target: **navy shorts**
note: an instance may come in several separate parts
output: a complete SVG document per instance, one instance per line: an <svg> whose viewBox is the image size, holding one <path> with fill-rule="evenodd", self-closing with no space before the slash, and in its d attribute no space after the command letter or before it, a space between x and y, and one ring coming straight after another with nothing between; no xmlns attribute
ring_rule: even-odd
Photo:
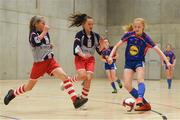
<svg viewBox="0 0 180 120"><path fill-rule="evenodd" d="M104 68L105 66L105 70L116 70L117 68L115 63L114 62L111 64L105 63Z"/></svg>
<svg viewBox="0 0 180 120"><path fill-rule="evenodd" d="M124 68L127 69L132 69L133 71L137 71L135 70L139 67L144 67L144 61L126 61L125 64Z"/></svg>

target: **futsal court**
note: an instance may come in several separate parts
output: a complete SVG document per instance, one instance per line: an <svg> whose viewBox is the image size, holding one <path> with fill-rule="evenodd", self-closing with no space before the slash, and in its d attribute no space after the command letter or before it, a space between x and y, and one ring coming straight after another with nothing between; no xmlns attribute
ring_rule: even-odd
<svg viewBox="0 0 180 120"><path fill-rule="evenodd" d="M180 0L0 0L0 120L180 120L180 27ZM130 113L121 103L128 98L135 101L133 103L135 107ZM84 106L88 106L86 110L79 109ZM80 80L84 80L84 86ZM130 84L132 79L133 88ZM64 91L61 90L63 84Z"/></svg>
<svg viewBox="0 0 180 120"><path fill-rule="evenodd" d="M110 88L109 90L109 85L107 79L93 79L92 84L91 91L89 95L88 110L78 110L74 109L72 104L65 92L61 91L59 86L60 82L56 79L49 79L47 80L40 80L35 88L30 92L18 97L14 100L6 107L3 103L3 98L1 96L0 104L0 120L27 120L32 119L30 120L40 119L44 120L49 119L53 119L55 120L64 119L95 120L100 119L115 120L120 119L125 120L129 120L133 119L138 120L167 120L165 119L172 120L176 120L180 119L180 98L179 94L175 94L180 92L180 88L179 86L180 82L174 79L172 89L170 90L167 89L167 85L165 80L155 81L146 80L147 89L146 96L152 106L152 110L145 112L137 112L133 111L131 112L127 112L122 105L122 101L127 97L130 97L124 88L119 90L117 94L112 94ZM21 83L27 82L20 80L10 80L2 81L1 79L0 83L2 86L0 93L4 93L0 95L4 96L6 92L11 88L15 88ZM75 85L75 89L80 93L80 83ZM133 83L135 84L136 80Z"/></svg>

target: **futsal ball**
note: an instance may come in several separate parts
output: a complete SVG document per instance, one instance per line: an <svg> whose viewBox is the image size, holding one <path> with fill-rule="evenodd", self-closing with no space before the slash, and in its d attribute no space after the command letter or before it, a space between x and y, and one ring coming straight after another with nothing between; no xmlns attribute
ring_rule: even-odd
<svg viewBox="0 0 180 120"><path fill-rule="evenodd" d="M126 110L127 112L131 112L133 109L135 105L135 99L131 98L127 98L123 100L123 106Z"/></svg>

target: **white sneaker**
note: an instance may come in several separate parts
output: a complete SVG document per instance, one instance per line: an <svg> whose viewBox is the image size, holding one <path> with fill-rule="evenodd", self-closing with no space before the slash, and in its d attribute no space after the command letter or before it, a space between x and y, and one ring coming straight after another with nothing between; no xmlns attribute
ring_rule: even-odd
<svg viewBox="0 0 180 120"><path fill-rule="evenodd" d="M87 105L85 104L83 105L78 109L81 110L87 110Z"/></svg>
<svg viewBox="0 0 180 120"><path fill-rule="evenodd" d="M63 81L62 83L61 81L60 88L63 92L65 90L64 85Z"/></svg>

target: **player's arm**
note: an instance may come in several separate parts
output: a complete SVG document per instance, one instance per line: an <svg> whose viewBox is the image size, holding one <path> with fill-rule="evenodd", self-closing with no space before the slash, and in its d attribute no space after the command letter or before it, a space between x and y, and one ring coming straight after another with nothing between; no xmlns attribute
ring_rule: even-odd
<svg viewBox="0 0 180 120"><path fill-rule="evenodd" d="M176 63L176 59L174 59L173 64L172 63L173 67L175 67Z"/></svg>
<svg viewBox="0 0 180 120"><path fill-rule="evenodd" d="M118 49L123 43L124 43L121 39L113 48L109 56L108 61L111 65L113 61L113 60L112 56L116 53Z"/></svg>
<svg viewBox="0 0 180 120"><path fill-rule="evenodd" d="M157 52L160 57L161 57L162 61L165 61L166 65L167 63L168 68L172 69L171 68L171 65L167 58L157 45L153 47L156 52Z"/></svg>
<svg viewBox="0 0 180 120"><path fill-rule="evenodd" d="M77 35L76 33L74 44L73 46L74 50L74 55L78 55L79 56L86 59L87 58L88 58L92 56L88 54L84 54L81 48L81 44L80 40L82 36L80 36L82 35L78 33Z"/></svg>
<svg viewBox="0 0 180 120"><path fill-rule="evenodd" d="M47 25L45 25L43 31L38 37L39 40L41 40L45 37L43 36L47 36L45 35L47 34L50 27Z"/></svg>
<svg viewBox="0 0 180 120"><path fill-rule="evenodd" d="M104 62L108 62L107 61L103 56L100 56L100 60Z"/></svg>
<svg viewBox="0 0 180 120"><path fill-rule="evenodd" d="M112 59L118 59L119 55L116 51L115 56L112 57Z"/></svg>
<svg viewBox="0 0 180 120"><path fill-rule="evenodd" d="M172 66L175 67L176 63L176 57L174 53L173 54L173 62Z"/></svg>

